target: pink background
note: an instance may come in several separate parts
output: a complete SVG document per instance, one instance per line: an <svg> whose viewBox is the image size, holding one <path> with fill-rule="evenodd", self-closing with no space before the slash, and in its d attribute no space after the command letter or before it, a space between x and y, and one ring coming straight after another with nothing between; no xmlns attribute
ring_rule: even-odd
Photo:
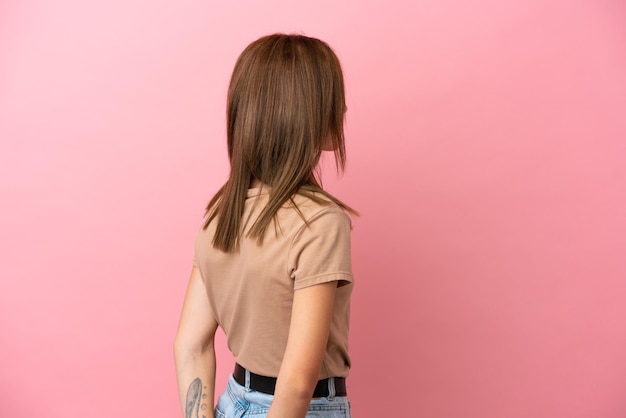
<svg viewBox="0 0 626 418"><path fill-rule="evenodd" d="M3 0L0 4L0 337L0 417L180 417L171 348L192 259L193 241L206 202L227 176L224 118L227 83L237 55L254 38L277 31L300 32L326 40L335 48L345 67L348 96L348 173L338 180L329 164L326 168L326 187L362 212L353 232L355 285L351 341L354 368L348 383L355 417L603 417L626 417L626 3L619 1L324 1L296 2L117 0L104 2ZM218 391L233 365L220 334Z"/></svg>

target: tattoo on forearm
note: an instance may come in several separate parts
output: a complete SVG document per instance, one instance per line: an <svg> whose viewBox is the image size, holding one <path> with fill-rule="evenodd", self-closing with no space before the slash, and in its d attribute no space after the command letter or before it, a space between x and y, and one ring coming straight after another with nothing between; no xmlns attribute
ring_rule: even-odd
<svg viewBox="0 0 626 418"><path fill-rule="evenodd" d="M205 414L204 416L204 412L206 409L206 385L204 388L204 392L202 395L202 405L200 405L200 409L202 410L202 418L206 418Z"/></svg>
<svg viewBox="0 0 626 418"><path fill-rule="evenodd" d="M208 387L204 386L204 393L202 394L202 398L203 402L201 406L201 410L204 411L206 410L207 406L206 402L207 394L207 388ZM206 416L202 414L202 418L206 418Z"/></svg>
<svg viewBox="0 0 626 418"><path fill-rule="evenodd" d="M185 413L185 418L200 418L199 410L205 411L207 408L206 400L207 396L207 387L202 385L201 378L197 378L192 381L189 387L186 398ZM203 411L202 418L206 418Z"/></svg>
<svg viewBox="0 0 626 418"><path fill-rule="evenodd" d="M191 383L188 390L186 398L185 413L185 418L200 418L198 413L202 392L202 384L200 378L195 378Z"/></svg>

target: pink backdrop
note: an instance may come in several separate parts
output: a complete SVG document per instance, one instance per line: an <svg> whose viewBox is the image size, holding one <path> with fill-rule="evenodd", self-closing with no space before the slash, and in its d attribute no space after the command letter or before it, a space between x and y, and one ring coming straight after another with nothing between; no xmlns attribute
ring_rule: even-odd
<svg viewBox="0 0 626 418"><path fill-rule="evenodd" d="M626 417L626 69L626 5L620 1L335 1L295 2L116 0L106 2L4 0L0 5L0 255L0 417L180 417L171 347L192 259L193 241L206 202L228 174L224 135L225 92L236 57L251 40L275 31L301 32L327 40L337 50L345 69L348 93L348 173L339 181L328 165L325 185L363 213L352 234L355 276L351 344L354 366L349 385L355 417L464 417L469 418ZM233 365L220 335L218 391Z"/></svg>

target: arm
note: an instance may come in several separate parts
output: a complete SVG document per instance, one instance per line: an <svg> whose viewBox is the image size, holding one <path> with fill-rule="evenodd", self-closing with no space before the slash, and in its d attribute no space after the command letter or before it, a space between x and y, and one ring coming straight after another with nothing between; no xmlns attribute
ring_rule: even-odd
<svg viewBox="0 0 626 418"><path fill-rule="evenodd" d="M269 418L300 417L304 418L308 409L315 386L318 380L329 334L337 285L337 280L296 290L294 294L290 327L287 345L279 373L273 401L267 416Z"/></svg>
<svg viewBox="0 0 626 418"><path fill-rule="evenodd" d="M205 287L199 269L194 266L188 285L174 345L174 352L178 389L184 418L212 418L214 403L215 371L216 364L214 346L214 336L218 325L211 311Z"/></svg>

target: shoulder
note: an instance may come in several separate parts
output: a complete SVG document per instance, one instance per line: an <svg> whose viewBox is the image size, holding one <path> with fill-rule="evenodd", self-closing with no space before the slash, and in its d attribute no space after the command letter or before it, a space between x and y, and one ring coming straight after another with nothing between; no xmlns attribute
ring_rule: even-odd
<svg viewBox="0 0 626 418"><path fill-rule="evenodd" d="M321 193L315 193L313 197L300 195L297 195L293 197L294 204L298 207L293 209L301 212L302 227L305 227L312 223L320 225L325 225L329 227L347 225L350 230L352 226L350 216L337 204Z"/></svg>
<svg viewBox="0 0 626 418"><path fill-rule="evenodd" d="M338 242L349 242L352 228L351 218L336 204L331 202L327 205L317 205L315 209L306 214L304 218L300 220L300 224L293 238L292 244L297 243L310 243L314 241L321 243L325 242L330 246L337 246Z"/></svg>
<svg viewBox="0 0 626 418"><path fill-rule="evenodd" d="M330 202L326 204L320 204L310 205L306 208L312 210L307 213L305 220L300 220L300 226L291 239L288 255L288 271L290 276L296 280L295 289L327 281L338 280L344 284L352 281L351 274L351 219L337 204Z"/></svg>
<svg viewBox="0 0 626 418"><path fill-rule="evenodd" d="M309 222L315 222L327 224L330 226L336 225L337 226L346 225L351 229L352 225L350 216L341 208L336 204L331 202L328 206L320 208L315 214L308 219Z"/></svg>

